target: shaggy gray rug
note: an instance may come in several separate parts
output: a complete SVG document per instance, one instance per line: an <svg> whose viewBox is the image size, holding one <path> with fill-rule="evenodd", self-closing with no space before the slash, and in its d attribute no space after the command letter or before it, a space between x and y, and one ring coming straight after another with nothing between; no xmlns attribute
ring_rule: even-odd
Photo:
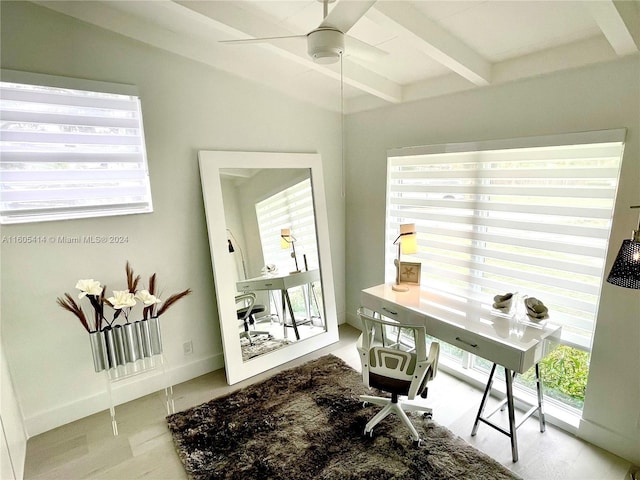
<svg viewBox="0 0 640 480"><path fill-rule="evenodd" d="M367 392L358 373L335 356L329 355L295 368L284 371L264 381L168 417L167 421L180 457L190 478L194 479L293 480L401 480L438 479L491 480L519 478L503 466L442 427L417 415L412 418L425 444L415 448L407 431L394 416L388 417L375 428L373 438L363 436L364 426L380 407L364 407L358 396Z"/></svg>
<svg viewBox="0 0 640 480"><path fill-rule="evenodd" d="M273 338L271 335L257 335L252 338L252 344L245 338L241 338L241 348L243 361L246 361L250 359L283 347L291 343L290 341L286 340Z"/></svg>

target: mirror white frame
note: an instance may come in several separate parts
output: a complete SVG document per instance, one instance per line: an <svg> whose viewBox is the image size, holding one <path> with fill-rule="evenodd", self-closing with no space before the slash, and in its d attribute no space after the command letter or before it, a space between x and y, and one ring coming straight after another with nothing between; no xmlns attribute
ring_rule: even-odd
<svg viewBox="0 0 640 480"><path fill-rule="evenodd" d="M321 158L319 154L309 153L251 152L229 151L200 151L198 155L208 233L223 346L227 381L231 385L338 341L338 329L334 287L330 252L328 222ZM242 357L235 301L236 290L235 282L230 281L236 268L232 256L228 254L228 240L221 179L221 169L266 169L301 168L310 170L311 181L316 222L316 229L326 331L246 361Z"/></svg>

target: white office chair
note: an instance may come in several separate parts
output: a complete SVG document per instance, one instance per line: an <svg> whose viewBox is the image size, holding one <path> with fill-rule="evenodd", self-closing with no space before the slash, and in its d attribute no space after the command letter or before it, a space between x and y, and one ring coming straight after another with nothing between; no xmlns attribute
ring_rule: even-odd
<svg viewBox="0 0 640 480"><path fill-rule="evenodd" d="M429 355L426 354L426 335L425 328L421 326L402 325L392 319L376 318L359 309L358 314L362 322L363 329L357 345L361 360L363 381L366 386L391 393L391 398L364 395L360 397L364 402L384 406L366 425L364 434L373 436L373 428L390 414L395 413L409 429L416 446L420 444L420 438L416 429L407 416L406 411L419 411L430 417L432 409L410 402L418 395L426 399L427 383L434 378L437 372L439 353L439 343L431 342ZM399 396L408 397L401 401Z"/></svg>

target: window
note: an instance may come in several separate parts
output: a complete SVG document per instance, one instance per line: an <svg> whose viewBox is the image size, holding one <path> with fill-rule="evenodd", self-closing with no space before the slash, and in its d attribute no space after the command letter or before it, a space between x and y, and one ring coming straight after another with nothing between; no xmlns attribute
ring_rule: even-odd
<svg viewBox="0 0 640 480"><path fill-rule="evenodd" d="M596 317L625 137L624 129L556 136L462 144L408 148L391 151L388 156L386 251L387 279L394 279L393 260L397 252L392 244L402 223L415 223L418 231L418 253L402 260L422 262L421 284L488 304L496 294L516 291L541 299L552 313L554 322L562 324L562 345L541 362L546 401L574 415L582 408L588 373L589 353ZM464 367L488 374L491 364L454 346L441 343L443 354ZM533 371L516 377L516 383L531 394L535 385Z"/></svg>
<svg viewBox="0 0 640 480"><path fill-rule="evenodd" d="M422 262L422 284L490 304L494 295L517 291L541 299L552 313L554 321L563 324L562 342L589 351L596 317L624 143L625 130L616 130L512 140L398 149L388 153L388 172L386 251L387 279L394 278L393 261L396 252L392 244L401 223L415 223L418 231L418 253L402 260Z"/></svg>
<svg viewBox="0 0 640 480"><path fill-rule="evenodd" d="M294 270L295 265L291 255L291 248L282 249L280 239L281 229L288 228L295 239L295 246L299 269L304 270L305 266L303 262L305 257L309 269L317 268L319 264L317 254L318 250L317 245L311 179L306 179L256 204L256 213L265 262L275 264L281 272Z"/></svg>
<svg viewBox="0 0 640 480"><path fill-rule="evenodd" d="M152 205L140 102L133 87L3 70L0 85L0 222L5 224L152 212Z"/></svg>

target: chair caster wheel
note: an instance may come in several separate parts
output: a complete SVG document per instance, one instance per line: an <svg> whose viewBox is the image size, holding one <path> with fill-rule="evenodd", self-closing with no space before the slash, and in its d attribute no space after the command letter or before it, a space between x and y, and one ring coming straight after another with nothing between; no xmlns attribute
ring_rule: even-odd
<svg viewBox="0 0 640 480"><path fill-rule="evenodd" d="M432 412L425 412L423 415L425 419L427 419L431 420L433 417L433 416Z"/></svg>
<svg viewBox="0 0 640 480"><path fill-rule="evenodd" d="M421 440L413 440L413 447L415 448L419 448L421 445Z"/></svg>
<svg viewBox="0 0 640 480"><path fill-rule="evenodd" d="M362 404L362 407L365 408L370 404L366 401L365 400Z"/></svg>

